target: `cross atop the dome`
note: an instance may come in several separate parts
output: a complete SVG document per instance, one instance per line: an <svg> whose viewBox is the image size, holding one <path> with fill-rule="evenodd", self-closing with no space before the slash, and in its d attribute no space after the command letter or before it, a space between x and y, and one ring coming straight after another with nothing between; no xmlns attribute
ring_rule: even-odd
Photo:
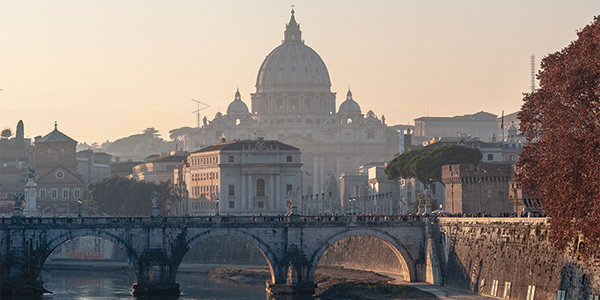
<svg viewBox="0 0 600 300"><path fill-rule="evenodd" d="M286 24L286 30L284 33L284 42L302 42L301 36L301 32L298 24L295 19L295 12L294 7L295 7L292 3L291 7L292 7L290 20L288 24Z"/></svg>

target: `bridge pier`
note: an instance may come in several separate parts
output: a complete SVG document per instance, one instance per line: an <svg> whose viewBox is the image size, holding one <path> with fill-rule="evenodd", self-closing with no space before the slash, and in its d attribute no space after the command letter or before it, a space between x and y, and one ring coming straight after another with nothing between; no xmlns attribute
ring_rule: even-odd
<svg viewBox="0 0 600 300"><path fill-rule="evenodd" d="M34 256L29 253L26 243L24 244L25 239L24 232L24 219L20 216L15 216L10 219L13 224L17 224L14 229L10 231L9 244L8 250L6 255L0 259L0 277L2 280L1 295L41 295L46 291L43 287L43 282L39 280L38 276L41 269Z"/></svg>
<svg viewBox="0 0 600 300"><path fill-rule="evenodd" d="M267 290L272 294L314 294L316 285L312 276L309 276L309 264L303 253L295 244L291 244L284 256L276 266L274 267L278 269L275 278L275 282L267 282L266 285Z"/></svg>
<svg viewBox="0 0 600 300"><path fill-rule="evenodd" d="M178 267L165 261L146 261L146 263L141 266L141 270L138 271L137 278L137 282L132 287L134 296L149 295L180 295L179 285L175 280L177 269Z"/></svg>
<svg viewBox="0 0 600 300"><path fill-rule="evenodd" d="M282 280L281 276L276 277L276 282L274 283L267 280L266 289L272 294L314 294L316 286L313 280L308 280L308 264L305 263L295 264L291 262L287 265L287 272L281 272L285 276Z"/></svg>
<svg viewBox="0 0 600 300"><path fill-rule="evenodd" d="M148 247L140 257L137 275L137 283L132 286L134 296L147 295L180 295L179 285L176 281L176 276L178 268L178 263L177 259L170 255L171 251L165 244L173 244L168 240L172 237L169 231L165 231L160 227L155 225L160 225L161 218L154 215L151 220L153 226L148 229L148 238L145 242Z"/></svg>

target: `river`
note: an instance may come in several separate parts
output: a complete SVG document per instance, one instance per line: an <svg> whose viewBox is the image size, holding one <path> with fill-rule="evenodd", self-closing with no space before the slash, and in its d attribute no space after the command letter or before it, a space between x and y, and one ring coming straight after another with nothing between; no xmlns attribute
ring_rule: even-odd
<svg viewBox="0 0 600 300"><path fill-rule="evenodd" d="M134 299L131 287L135 280L133 270L121 269L117 270L51 270L42 272L42 279L45 283L43 287L54 293L41 296L42 300L113 300ZM311 299L311 296L271 296L265 291L265 281L246 281L242 282L218 281L209 279L207 272L182 272L178 274L177 279L180 285L181 295L177 297L152 297L147 299L156 300L200 300L209 299L272 300L302 300ZM17 297L9 300L23 300L23 297Z"/></svg>

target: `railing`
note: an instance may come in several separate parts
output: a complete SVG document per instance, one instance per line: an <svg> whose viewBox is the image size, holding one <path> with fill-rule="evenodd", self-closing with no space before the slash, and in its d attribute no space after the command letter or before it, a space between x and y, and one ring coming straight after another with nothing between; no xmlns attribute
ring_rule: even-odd
<svg viewBox="0 0 600 300"><path fill-rule="evenodd" d="M146 224L159 222L176 224L181 223L299 223L329 223L333 222L344 223L377 223L404 222L425 221L428 217L416 215L353 215L324 215L302 216L298 215L288 216L178 216L156 217L141 216L131 217L124 217L120 216L112 217L103 216L99 217L22 217L0 218L0 225L10 225L45 224L49 225L54 224Z"/></svg>

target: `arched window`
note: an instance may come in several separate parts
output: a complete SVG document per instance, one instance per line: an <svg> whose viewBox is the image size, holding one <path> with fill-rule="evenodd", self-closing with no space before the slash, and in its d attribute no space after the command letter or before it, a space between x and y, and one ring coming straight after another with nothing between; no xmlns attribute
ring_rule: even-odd
<svg viewBox="0 0 600 300"><path fill-rule="evenodd" d="M265 196L265 180L261 178L259 178L256 182L256 196L263 197Z"/></svg>

